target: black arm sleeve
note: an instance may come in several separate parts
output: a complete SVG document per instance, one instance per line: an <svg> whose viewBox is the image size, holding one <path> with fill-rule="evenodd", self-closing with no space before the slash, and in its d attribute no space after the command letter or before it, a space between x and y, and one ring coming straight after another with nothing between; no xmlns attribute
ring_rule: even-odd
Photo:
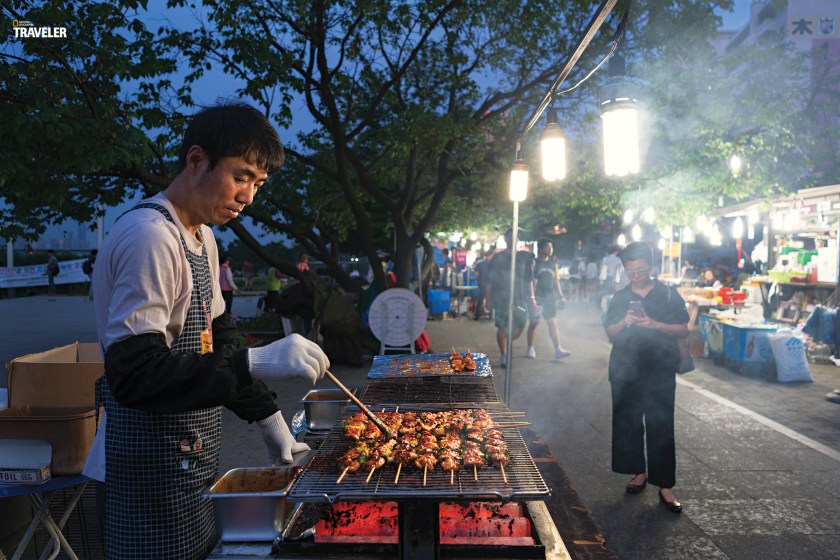
<svg viewBox="0 0 840 560"><path fill-rule="evenodd" d="M109 386L116 399L124 406L155 413L178 413L227 404L233 400L240 391L253 383L247 367L246 349L237 349L233 346L222 344L214 348L214 352L205 354L178 352L169 349L163 335L159 333L148 333L130 337L110 345L105 354L105 369Z"/></svg>
<svg viewBox="0 0 840 560"><path fill-rule="evenodd" d="M240 389L225 406L232 411L240 418L249 422L260 421L275 413L278 409L275 402L276 394L270 391L266 385L261 380L250 380L252 381ZM214 350L226 345L235 349L240 345L239 331L230 314L224 314L214 319L212 327L214 343Z"/></svg>

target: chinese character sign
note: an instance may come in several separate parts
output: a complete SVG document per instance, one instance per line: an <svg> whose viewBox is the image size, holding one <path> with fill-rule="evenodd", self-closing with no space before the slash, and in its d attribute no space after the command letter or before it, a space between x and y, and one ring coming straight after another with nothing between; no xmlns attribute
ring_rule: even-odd
<svg viewBox="0 0 840 560"><path fill-rule="evenodd" d="M840 16L830 15L823 15L821 16L801 16L791 17L788 22L788 34L793 37L798 38L833 38L838 37L837 28L837 20Z"/></svg>

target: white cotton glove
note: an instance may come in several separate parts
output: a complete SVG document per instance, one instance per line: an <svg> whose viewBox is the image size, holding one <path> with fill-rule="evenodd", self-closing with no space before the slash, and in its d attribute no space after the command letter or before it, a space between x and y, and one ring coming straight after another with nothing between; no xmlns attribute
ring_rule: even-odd
<svg viewBox="0 0 840 560"><path fill-rule="evenodd" d="M317 344L298 334L294 333L268 345L248 350L248 358L249 370L253 377L260 379L275 379L285 377L297 376L309 379L313 385L321 378L330 365L329 359Z"/></svg>
<svg viewBox="0 0 840 560"><path fill-rule="evenodd" d="M310 447L305 443L297 442L291 433L279 409L277 412L266 418L257 422L260 428L263 439L269 451L270 459L272 465L276 465L281 462L288 464L293 462L293 454L305 451L309 451Z"/></svg>

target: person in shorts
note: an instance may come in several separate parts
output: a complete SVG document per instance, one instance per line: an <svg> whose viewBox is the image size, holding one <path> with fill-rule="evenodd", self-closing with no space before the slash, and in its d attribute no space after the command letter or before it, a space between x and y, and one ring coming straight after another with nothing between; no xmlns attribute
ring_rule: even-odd
<svg viewBox="0 0 840 560"><path fill-rule="evenodd" d="M553 255L553 245L550 239L543 238L538 241L537 249L538 253L534 269L536 306L529 325L527 333L528 348L525 357L533 359L536 355L534 344L535 333L541 319L545 320L554 348L554 359L563 359L571 354L560 345L559 333L555 317L558 301L562 304L565 300L559 280L559 269Z"/></svg>

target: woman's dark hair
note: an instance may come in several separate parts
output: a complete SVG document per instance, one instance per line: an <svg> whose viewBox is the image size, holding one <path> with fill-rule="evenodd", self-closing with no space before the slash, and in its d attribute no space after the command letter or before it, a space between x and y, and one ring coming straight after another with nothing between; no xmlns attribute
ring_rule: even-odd
<svg viewBox="0 0 840 560"><path fill-rule="evenodd" d="M203 149L208 157L211 169L224 157L240 157L264 170L269 174L273 173L281 167L285 158L283 147L278 135L266 117L250 105L236 101L222 103L204 109L194 116L187 128L179 152L179 171L185 169L187 153L192 146L197 145Z"/></svg>
<svg viewBox="0 0 840 560"><path fill-rule="evenodd" d="M653 262L653 252L648 244L641 242L631 242L623 248L619 255L623 265L630 261L643 260L648 266L652 266Z"/></svg>
<svg viewBox="0 0 840 560"><path fill-rule="evenodd" d="M537 246L538 250L543 248L547 246L548 244L552 244L551 240L547 238L540 238L537 243Z"/></svg>

